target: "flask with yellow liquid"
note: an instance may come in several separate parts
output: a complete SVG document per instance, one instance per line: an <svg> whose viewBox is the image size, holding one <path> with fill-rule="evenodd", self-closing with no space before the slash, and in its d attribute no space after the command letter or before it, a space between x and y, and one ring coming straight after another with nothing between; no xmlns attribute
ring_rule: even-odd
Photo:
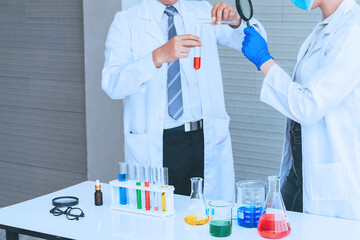
<svg viewBox="0 0 360 240"><path fill-rule="evenodd" d="M189 204L187 210L186 209L185 219L184 219L187 224L196 226L201 225L207 224L209 222L208 209L203 196L202 183L203 185L203 179L199 177L194 177L190 179L191 181L191 191Z"/></svg>

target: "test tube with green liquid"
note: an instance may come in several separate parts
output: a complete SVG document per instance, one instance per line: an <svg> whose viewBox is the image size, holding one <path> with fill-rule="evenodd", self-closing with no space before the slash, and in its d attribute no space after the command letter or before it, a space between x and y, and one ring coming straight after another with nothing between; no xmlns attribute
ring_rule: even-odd
<svg viewBox="0 0 360 240"><path fill-rule="evenodd" d="M164 167L160 169L160 183L162 188L167 188L168 184L168 168L166 167ZM166 192L161 192L161 207L162 211L166 211Z"/></svg>
<svg viewBox="0 0 360 240"><path fill-rule="evenodd" d="M141 186L142 177L141 170L141 166L136 166L136 186ZM142 199L141 194L142 196L141 192L143 192L139 189L136 190L137 202L137 209L142 209Z"/></svg>

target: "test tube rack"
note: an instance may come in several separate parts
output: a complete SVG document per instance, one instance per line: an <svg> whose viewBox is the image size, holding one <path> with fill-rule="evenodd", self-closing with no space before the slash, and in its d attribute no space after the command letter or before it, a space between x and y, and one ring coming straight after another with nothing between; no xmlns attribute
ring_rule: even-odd
<svg viewBox="0 0 360 240"><path fill-rule="evenodd" d="M135 181L130 181L121 182L118 180L114 180L109 182L111 189L111 209L147 215L159 217L164 217L171 216L175 214L174 203L174 192L175 188L169 184L167 187L153 186L148 187L142 186L136 186ZM161 206L161 201L158 202L158 211L154 211L153 207L152 205L151 210L146 210L144 206L142 209L138 209L130 204L129 203L125 205L121 205L119 201L119 191L120 187L125 188L129 190L137 190L153 192L161 194L164 193L166 194L166 211L162 211Z"/></svg>

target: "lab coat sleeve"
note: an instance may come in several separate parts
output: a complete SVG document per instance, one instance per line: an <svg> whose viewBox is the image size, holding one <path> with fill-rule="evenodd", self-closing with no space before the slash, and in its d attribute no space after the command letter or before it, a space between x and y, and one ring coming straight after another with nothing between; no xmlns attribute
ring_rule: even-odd
<svg viewBox="0 0 360 240"><path fill-rule="evenodd" d="M121 12L116 15L116 16L109 30L105 46L105 61L102 73L102 88L111 99L121 99L129 95L139 92L145 92L147 82L154 78L158 70L155 66L152 57L152 52L140 59L134 60L131 31Z"/></svg>
<svg viewBox="0 0 360 240"><path fill-rule="evenodd" d="M276 109L286 116L304 125L311 125L318 121L344 100L353 90L356 86L360 84L359 75L360 58L358 53L360 52L359 42L360 42L360 27L352 27L346 29L342 28L338 33L337 41L330 43L325 51L325 55L321 60L321 66L317 71L312 74L308 84L304 86L292 81L291 77L282 69L278 65L274 65L269 71L263 82L260 99Z"/></svg>

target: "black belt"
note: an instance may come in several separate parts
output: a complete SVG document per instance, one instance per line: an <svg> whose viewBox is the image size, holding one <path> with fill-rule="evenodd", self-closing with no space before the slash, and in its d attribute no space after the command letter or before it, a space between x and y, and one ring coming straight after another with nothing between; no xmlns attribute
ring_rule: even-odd
<svg viewBox="0 0 360 240"><path fill-rule="evenodd" d="M195 131L203 128L203 120L198 120L200 121L192 122L188 122L180 126L174 128L168 129L164 129L167 131L177 131L186 132Z"/></svg>

